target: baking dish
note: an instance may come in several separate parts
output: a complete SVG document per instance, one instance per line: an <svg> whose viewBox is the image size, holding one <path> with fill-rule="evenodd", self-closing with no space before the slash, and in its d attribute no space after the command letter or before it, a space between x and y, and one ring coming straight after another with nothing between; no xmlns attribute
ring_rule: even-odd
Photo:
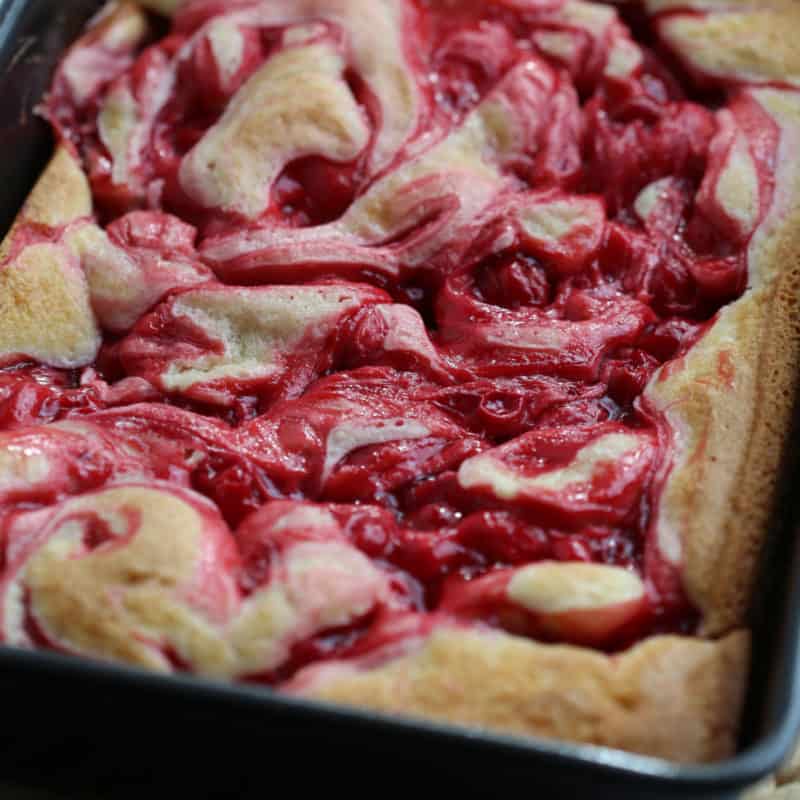
<svg viewBox="0 0 800 800"><path fill-rule="evenodd" d="M313 772L324 775L355 758L360 770L365 762L390 769L395 781L406 776L413 786L419 771L399 768L397 761L424 762L466 789L500 790L500 784L534 783L542 793L587 793L593 796L725 796L774 767L791 739L798 711L791 702L797 647L795 618L798 603L791 593L795 554L781 551L791 545L792 508L787 507L773 525L773 549L762 584L772 592L754 612L759 639L756 643L746 728L748 737L737 760L706 769L679 768L623 754L558 745L544 745L414 723L391 721L360 713L329 710L272 696L262 690L156 678L105 666L73 663L54 657L3 651L2 665L7 710L15 743L6 748L7 769L53 763L53 773L61 761L77 781L82 777L76 766L88 757L91 763L82 773L117 775L136 769L170 771L182 782L208 786L215 766L232 758L252 765L268 745L272 763L279 752L301 747L327 766ZM47 85L53 64L98 4L72 2L67 9L42 2L9 2L3 7L0 25L4 124L0 136L10 157L2 168L6 187L2 208L5 222L12 218L47 155L50 137L31 111ZM190 755L188 765L175 758L175 741ZM130 759L131 748L141 756L146 743L151 751L146 758ZM786 465L787 487L791 484L792 466ZM65 759L71 743L77 750ZM206 759L205 744L214 745ZM93 742L88 751L84 739Z"/></svg>

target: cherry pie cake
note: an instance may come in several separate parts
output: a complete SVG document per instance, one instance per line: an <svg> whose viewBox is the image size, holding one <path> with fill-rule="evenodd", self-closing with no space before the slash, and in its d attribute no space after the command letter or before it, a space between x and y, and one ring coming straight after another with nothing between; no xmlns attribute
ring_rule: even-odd
<svg viewBox="0 0 800 800"><path fill-rule="evenodd" d="M746 615L790 415L799 355L800 213L800 4L792 0L659 0L614 5L568 0L157 0L111 4L67 53L41 108L56 132L56 152L3 244L0 294L0 638L4 643L269 686L283 693L509 732L600 744L683 761L710 761L733 752L747 675Z"/></svg>

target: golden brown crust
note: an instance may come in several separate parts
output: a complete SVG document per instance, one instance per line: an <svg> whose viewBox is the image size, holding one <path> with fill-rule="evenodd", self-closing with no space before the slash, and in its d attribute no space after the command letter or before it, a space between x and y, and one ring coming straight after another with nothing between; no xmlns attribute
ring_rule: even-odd
<svg viewBox="0 0 800 800"><path fill-rule="evenodd" d="M752 595L757 561L769 520L786 433L789 428L800 350L800 326L796 308L800 277L800 175L790 155L800 137L800 93L764 89L752 94L780 126L782 139L774 205L754 237L749 252L750 290L738 301L722 311L712 328L679 365L671 365L651 384L646 395L656 408L665 413L676 434L675 466L662 492L657 520L658 538L664 552L675 550L684 567L684 583L690 597L703 614L702 634L716 636L742 624Z"/></svg>
<svg viewBox="0 0 800 800"><path fill-rule="evenodd" d="M708 12L704 15L672 13L658 23L659 33L671 48L676 51L693 70L701 74L746 81L777 82L800 86L800 50L797 46L795 34L800 28L800 4L793 0L763 3L750 2L721 2L679 3L649 2L649 7L652 12L671 10L671 6L682 8L695 6Z"/></svg>
<svg viewBox="0 0 800 800"><path fill-rule="evenodd" d="M60 146L57 150L27 200L22 211L22 216L25 221L34 222L52 227L64 226L78 219L90 216L92 212L92 198L88 181L76 159L65 146Z"/></svg>
<svg viewBox="0 0 800 800"><path fill-rule="evenodd" d="M676 465L661 495L657 526L662 547L671 548L673 536L677 540L686 591L703 616L702 633L714 636L742 623L749 601L758 556L768 518L783 441L791 409L790 397L785 393L792 383L793 359L797 357L797 336L786 330L786 316L776 312L774 292L758 292L721 314L713 329L686 359L684 368L651 389L650 396L676 430ZM767 372L776 373L771 380L785 388L772 397L765 382ZM787 341L785 350L773 349L765 359L763 347L779 339Z"/></svg>
<svg viewBox="0 0 800 800"><path fill-rule="evenodd" d="M95 358L100 342L100 335L91 304L90 292L78 257L63 235L65 229L81 220L91 221L93 205L90 185L77 156L69 144L63 142L58 145L52 158L40 177L0 246L0 362L21 357L33 358L51 366L64 367L85 366ZM136 46L146 33L146 21L138 5L128 2L110 4L78 44L96 42L99 38L111 49L125 49ZM31 237L31 226L50 228L51 243L35 243L35 237Z"/></svg>
<svg viewBox="0 0 800 800"><path fill-rule="evenodd" d="M37 224L55 228L65 226L79 219L89 217L92 213L92 198L88 181L76 158L65 145L60 145L39 178L24 204L7 235L0 244L0 261L5 260L11 252L14 241L26 224Z"/></svg>
<svg viewBox="0 0 800 800"><path fill-rule="evenodd" d="M88 287L79 263L66 248L57 244L42 243L27 246L10 262L0 266L0 358L28 357L55 367L76 367L90 364L96 356L100 343L100 337L90 305Z"/></svg>
<svg viewBox="0 0 800 800"><path fill-rule="evenodd" d="M117 486L99 493L71 499L54 510L42 529L57 531L31 558L25 569L27 586L38 618L55 640L69 643L71 650L160 670L168 668L141 634L143 630L154 640L172 635L196 661L215 666L224 659L224 648L212 627L187 605L176 600L181 588L190 583L202 549L199 545L206 521L191 498L153 486ZM84 514L93 516L113 528L117 526L125 544L93 556L83 553L73 529Z"/></svg>
<svg viewBox="0 0 800 800"><path fill-rule="evenodd" d="M0 246L0 360L18 357L31 357L53 366L74 367L91 363L97 352L100 336L90 305L88 286L78 261L68 248L59 243L28 243L28 228L31 224L62 228L91 214L92 206L88 183L74 157L66 147L60 146L34 188L7 236Z"/></svg>
<svg viewBox="0 0 800 800"><path fill-rule="evenodd" d="M655 637L623 654L612 656L566 646L540 644L500 633L439 629L416 650L372 669L337 664L313 669L299 678L294 691L303 696L367 707L384 712L407 714L506 732L609 746L683 762L700 762L718 759L733 751L737 725L746 679L748 636L740 631L718 642L676 637Z"/></svg>

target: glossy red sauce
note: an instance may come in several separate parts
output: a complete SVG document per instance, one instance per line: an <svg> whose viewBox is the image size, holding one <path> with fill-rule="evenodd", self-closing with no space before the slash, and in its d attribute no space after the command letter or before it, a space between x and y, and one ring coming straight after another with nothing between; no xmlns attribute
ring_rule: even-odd
<svg viewBox="0 0 800 800"><path fill-rule="evenodd" d="M125 337L107 336L97 365L80 373L21 363L0 370L0 428L6 431L66 419L90 422L141 451L146 474L191 487L215 502L234 532L250 514L278 497L332 504L350 542L392 575L402 610L384 610L296 645L287 665L257 679L280 682L306 663L364 653L452 614L466 623L509 627L488 594L485 603L463 599L472 581L505 569L545 560L597 562L630 568L646 578L648 596L634 620L594 647L613 651L659 631L692 632L698 618L680 589L679 569L646 552L662 475L671 458L671 435L641 399L656 370L688 352L721 307L742 294L747 281L747 238L709 200L719 119L672 70L657 49L644 46L642 64L627 78L604 77L611 39L559 21L551 1L520 13L510 4L420 2L407 7L406 34L425 108L415 137L454 129L514 68L525 61L544 62L554 78L545 125L525 154L503 168L514 193L534 191L548 197L595 197L606 214L598 226L551 246L506 229L510 211L488 212L454 264L437 256L412 268L404 263L394 276L360 268L357 279L386 291L375 300L414 306L425 322L434 353L386 348L386 321L369 302L341 319L326 341L321 361L290 364L281 379L216 386L213 393L169 394L158 386L161 360L182 349L215 347L201 332L171 318L165 304L145 315ZM241 65L223 77L205 38L188 45L202 24L235 4L195 3L178 18L171 34L130 59L118 58L93 94L77 102L61 73L47 105L59 135L74 143L89 174L98 215L122 249L176 250L157 236L144 243L127 213L144 208L176 215L196 228L178 247L187 259L203 261L203 243L243 229L304 228L338 220L377 177L369 170L369 148L353 163L337 164L312 155L289 163L273 188L268 210L256 221L200 206L184 193L178 175L181 160L219 118L236 92L280 46L280 29L244 27ZM596 477L587 497L554 505L499 500L490 493L461 488L456 473L465 460L527 435L518 466L534 473L566 465L603 431L634 432L651 438L652 462L618 492L612 474ZM160 110L130 181L117 184L95 120L112 87L126 85L146 112L180 52L174 88ZM334 410L341 401L423 421L426 436L356 448L327 476L323 465L325 437L343 418ZM769 203L777 134L758 107L732 93L728 98L758 166L763 207ZM113 462L77 453L82 469L46 502L103 485L115 476ZM656 211L645 220L636 215L635 199L646 186L666 177L673 181ZM347 81L374 131L380 127L380 109L360 75L352 69ZM269 544L244 555L243 591L264 580ZM571 36L575 43L567 57L553 57L536 44L541 33ZM535 329L557 332L559 347L539 350L519 343ZM351 282L352 268L316 271L312 278ZM560 637L516 620L514 632L546 640ZM35 507L43 498L33 493L6 508ZM37 645L54 646L29 619ZM723 357L719 375L731 381L731 365ZM239 273L221 270L225 283Z"/></svg>

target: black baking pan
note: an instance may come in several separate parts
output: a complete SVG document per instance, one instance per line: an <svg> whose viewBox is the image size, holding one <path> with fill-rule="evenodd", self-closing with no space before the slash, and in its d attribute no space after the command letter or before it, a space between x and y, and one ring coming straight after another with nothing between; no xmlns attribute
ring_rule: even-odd
<svg viewBox="0 0 800 800"><path fill-rule="evenodd" d="M0 647L0 782L47 788L62 797L228 797L263 797L279 792L301 797L321 791L334 796L366 796L401 790L413 797L427 797L433 785L446 787L447 796L500 796L512 792L535 798L731 798L778 766L800 728L800 499L793 487L799 464L787 458L752 618L755 635L751 676L740 750L735 758L711 766L687 767L610 750L500 736L429 723L402 720L297 701L255 687L223 685L184 677L162 677L106 664ZM100 5L92 0L0 0L0 228L5 232L53 148L49 128L33 112L65 47ZM795 431L789 453L800 452L800 438Z"/></svg>

